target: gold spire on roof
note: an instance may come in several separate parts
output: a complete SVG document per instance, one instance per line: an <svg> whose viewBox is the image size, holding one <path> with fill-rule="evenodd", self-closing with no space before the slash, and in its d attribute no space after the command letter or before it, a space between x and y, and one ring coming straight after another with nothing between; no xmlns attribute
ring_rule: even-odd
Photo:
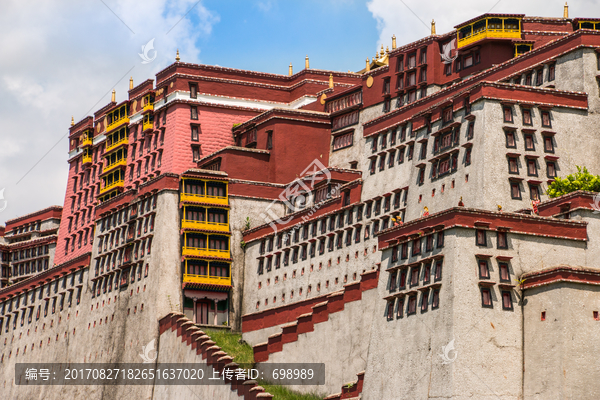
<svg viewBox="0 0 600 400"><path fill-rule="evenodd" d="M436 35L436 31L435 20L432 19L431 26L431 35Z"/></svg>
<svg viewBox="0 0 600 400"><path fill-rule="evenodd" d="M74 126L75 124L73 115L71 121L71 126Z"/></svg>
<svg viewBox="0 0 600 400"><path fill-rule="evenodd" d="M305 69L309 69L309 59L308 55L306 55L305 60Z"/></svg>
<svg viewBox="0 0 600 400"><path fill-rule="evenodd" d="M289 76L293 75L293 69L292 64L291 62L289 66L289 70L288 72Z"/></svg>
<svg viewBox="0 0 600 400"><path fill-rule="evenodd" d="M116 100L116 91L113 89L111 97L111 102L115 102Z"/></svg>
<svg viewBox="0 0 600 400"><path fill-rule="evenodd" d="M369 59L367 56L366 63L366 70L365 70L366 72L370 71L370 64Z"/></svg>
<svg viewBox="0 0 600 400"><path fill-rule="evenodd" d="M382 43L380 53L380 57L383 57L385 53L384 52L384 48Z"/></svg>
<svg viewBox="0 0 600 400"><path fill-rule="evenodd" d="M334 75L330 74L329 79L329 88L333 88L334 87L333 76Z"/></svg>
<svg viewBox="0 0 600 400"><path fill-rule="evenodd" d="M396 38L395 33L392 37L392 50L395 50L397 46L396 42Z"/></svg>
<svg viewBox="0 0 600 400"><path fill-rule="evenodd" d="M386 54L389 54L389 48L390 47L386 46Z"/></svg>
<svg viewBox="0 0 600 400"><path fill-rule="evenodd" d="M133 79L134 78L130 77L129 85L129 89L132 90L134 87L133 83Z"/></svg>
<svg viewBox="0 0 600 400"><path fill-rule="evenodd" d="M564 7L564 12L563 17L565 18L569 18L568 7L568 5L566 1Z"/></svg>
<svg viewBox="0 0 600 400"><path fill-rule="evenodd" d="M177 49L176 57L176 61L179 62L180 60L179 50Z"/></svg>

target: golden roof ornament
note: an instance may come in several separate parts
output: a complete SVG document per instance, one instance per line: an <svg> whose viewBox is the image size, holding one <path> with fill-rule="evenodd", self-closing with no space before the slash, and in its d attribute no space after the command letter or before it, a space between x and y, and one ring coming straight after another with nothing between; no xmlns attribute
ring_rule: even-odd
<svg viewBox="0 0 600 400"><path fill-rule="evenodd" d="M133 79L134 78L130 77L129 85L129 89L132 90L134 87L133 83Z"/></svg>
<svg viewBox="0 0 600 400"><path fill-rule="evenodd" d="M293 74L293 67L291 62L289 66L289 70L288 72L289 76L292 76Z"/></svg>
<svg viewBox="0 0 600 400"><path fill-rule="evenodd" d="M114 88L112 91L111 100L111 102L116 102L116 92Z"/></svg>
<svg viewBox="0 0 600 400"><path fill-rule="evenodd" d="M383 57L385 53L384 52L384 48L382 43L380 53L380 57Z"/></svg>
<svg viewBox="0 0 600 400"><path fill-rule="evenodd" d="M386 46L386 54L389 54L389 48L390 47Z"/></svg>
<svg viewBox="0 0 600 400"><path fill-rule="evenodd" d="M334 87L333 76L334 75L330 74L329 79L329 88L333 88Z"/></svg>
<svg viewBox="0 0 600 400"><path fill-rule="evenodd" d="M305 60L305 69L309 69L309 59L308 55L306 55Z"/></svg>
<svg viewBox="0 0 600 400"><path fill-rule="evenodd" d="M74 126L75 125L74 118L72 115L71 122L71 126Z"/></svg>
<svg viewBox="0 0 600 400"><path fill-rule="evenodd" d="M431 35L436 35L436 29L435 22L432 18L431 27Z"/></svg>
<svg viewBox="0 0 600 400"><path fill-rule="evenodd" d="M392 50L395 50L397 46L396 42L396 38L395 33L392 37Z"/></svg>
<svg viewBox="0 0 600 400"><path fill-rule="evenodd" d="M569 18L568 7L568 5L566 1L565 3L563 17L564 19Z"/></svg>
<svg viewBox="0 0 600 400"><path fill-rule="evenodd" d="M180 60L179 50L177 48L176 58L176 62L179 62Z"/></svg>
<svg viewBox="0 0 600 400"><path fill-rule="evenodd" d="M370 71L370 64L369 59L367 56L366 63L366 68L365 70L366 72Z"/></svg>

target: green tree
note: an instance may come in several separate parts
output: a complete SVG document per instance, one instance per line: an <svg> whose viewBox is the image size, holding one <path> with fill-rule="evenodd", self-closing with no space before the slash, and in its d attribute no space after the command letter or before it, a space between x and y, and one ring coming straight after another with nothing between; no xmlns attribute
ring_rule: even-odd
<svg viewBox="0 0 600 400"><path fill-rule="evenodd" d="M572 192L579 190L596 192L600 192L600 175L593 175L589 173L586 167L580 168L582 167L577 166L578 173L568 175L566 178L556 178L555 181L550 184L546 193L547 193L550 198L554 198Z"/></svg>

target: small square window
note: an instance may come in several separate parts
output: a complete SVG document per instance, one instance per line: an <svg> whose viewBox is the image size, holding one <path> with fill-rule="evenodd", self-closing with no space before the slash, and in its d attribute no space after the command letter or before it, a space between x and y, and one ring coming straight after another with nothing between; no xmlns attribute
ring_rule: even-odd
<svg viewBox="0 0 600 400"><path fill-rule="evenodd" d="M508 248L507 239L507 233L503 231L498 231L497 234L497 248L500 249L506 249Z"/></svg>
<svg viewBox="0 0 600 400"><path fill-rule="evenodd" d="M499 262L500 280L502 282L510 282L510 278L509 267L507 263L503 262L501 262L500 264Z"/></svg>
<svg viewBox="0 0 600 400"><path fill-rule="evenodd" d="M489 308L493 308L493 306L491 292L490 288L481 288L482 306L482 307Z"/></svg>
<svg viewBox="0 0 600 400"><path fill-rule="evenodd" d="M504 310L513 310L513 306L511 292L509 291L502 291L502 305Z"/></svg>
<svg viewBox="0 0 600 400"><path fill-rule="evenodd" d="M478 229L476 231L476 244L479 246L487 246L486 230Z"/></svg>
<svg viewBox="0 0 600 400"><path fill-rule="evenodd" d="M479 275L480 279L490 279L490 275L488 262L489 261L480 259L481 260L478 260L479 271Z"/></svg>

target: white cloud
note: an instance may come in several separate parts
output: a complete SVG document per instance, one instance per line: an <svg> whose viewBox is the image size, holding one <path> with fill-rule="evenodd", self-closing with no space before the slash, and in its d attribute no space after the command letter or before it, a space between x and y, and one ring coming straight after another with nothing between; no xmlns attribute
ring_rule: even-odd
<svg viewBox="0 0 600 400"><path fill-rule="evenodd" d="M453 30L456 25L487 12L525 14L529 16L562 17L563 13L564 0L529 0L525 2L520 0L474 0L452 1L418 0L370 0L367 4L368 9L376 20L380 36L377 45L378 50L382 44L391 48L391 36L396 34L398 47L429 35L432 18L436 21L436 34L442 34ZM579 16L600 17L600 9L597 0L585 0L570 5L569 11L571 17Z"/></svg>
<svg viewBox="0 0 600 400"><path fill-rule="evenodd" d="M4 33L0 39L0 189L7 188L4 194L8 204L7 209L0 213L0 222L55 204L62 205L67 181L67 139L62 137L67 134L72 114L77 121L110 102L110 90L117 89L117 102L126 99L130 74L136 84L151 77L174 61L177 48L183 61L200 62L200 49L196 47L196 41L211 34L213 26L219 22L219 16L194 0L149 0L142 2L131 0L103 0L118 17L100 1L83 2L74 0L3 0L0 22ZM157 57L152 63L143 65L139 56L141 46L153 38ZM27 171L55 145L40 163L23 178Z"/></svg>

